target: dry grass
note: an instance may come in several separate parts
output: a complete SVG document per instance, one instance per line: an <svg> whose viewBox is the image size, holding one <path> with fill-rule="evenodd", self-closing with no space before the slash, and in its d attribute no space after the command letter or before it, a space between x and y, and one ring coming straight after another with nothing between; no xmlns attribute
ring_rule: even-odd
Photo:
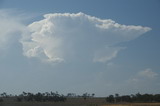
<svg viewBox="0 0 160 106"><path fill-rule="evenodd" d="M100 105L103 106L160 106L160 103L126 103L122 104L112 104Z"/></svg>
<svg viewBox="0 0 160 106"><path fill-rule="evenodd" d="M67 101L65 102L57 102L59 103L51 102L21 102L7 101L9 102L5 101L0 103L0 106L160 106L160 103L126 103L112 104L106 103L105 98L89 98L86 100L85 100L82 98L67 98Z"/></svg>
<svg viewBox="0 0 160 106"><path fill-rule="evenodd" d="M70 103L72 102L68 103L59 103L47 102L43 103L37 102L11 102L13 103L9 102L11 103L0 103L0 106L160 106L160 103L130 103L116 104L107 104L103 105L90 103Z"/></svg>

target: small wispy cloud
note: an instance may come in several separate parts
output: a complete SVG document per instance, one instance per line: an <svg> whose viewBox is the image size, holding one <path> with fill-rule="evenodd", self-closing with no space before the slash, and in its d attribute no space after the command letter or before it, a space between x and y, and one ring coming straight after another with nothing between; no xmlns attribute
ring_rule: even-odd
<svg viewBox="0 0 160 106"><path fill-rule="evenodd" d="M146 69L142 71L138 72L138 76L141 77L150 78L154 78L158 76L158 74L151 69L149 68Z"/></svg>
<svg viewBox="0 0 160 106"><path fill-rule="evenodd" d="M149 92L153 93L155 91L153 90L154 88L156 92L157 90L156 88L158 87L159 89L159 80L158 78L159 74L154 70L150 68L147 68L138 72L134 75L129 78L125 83L125 86L129 88L127 89L130 89L134 92L142 92L144 93Z"/></svg>
<svg viewBox="0 0 160 106"><path fill-rule="evenodd" d="M118 52L121 50L126 49L123 47L105 47L107 48L103 48L102 50L97 50L94 55L93 61L96 62L107 62L111 60L116 57L117 57Z"/></svg>
<svg viewBox="0 0 160 106"><path fill-rule="evenodd" d="M147 68L147 69L140 71L135 75L131 77L133 78L131 78L127 81L134 83L140 83L145 81L146 82L152 80L154 80L158 75L158 73L154 72L151 68Z"/></svg>

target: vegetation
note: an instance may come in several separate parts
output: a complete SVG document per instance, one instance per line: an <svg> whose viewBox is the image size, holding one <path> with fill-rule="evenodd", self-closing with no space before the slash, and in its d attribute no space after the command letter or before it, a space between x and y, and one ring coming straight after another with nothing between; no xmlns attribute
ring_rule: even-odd
<svg viewBox="0 0 160 106"><path fill-rule="evenodd" d="M41 93L39 92L35 94L29 92L27 93L28 92L23 92L23 93L17 96L17 95L12 96L14 95L7 95L7 93L3 92L5 93L2 93L0 98L0 102L3 102L3 98L6 98L4 99L9 98L14 98L15 101L20 102L25 101L29 102L32 101L43 102L47 101L54 102L65 102L66 101L66 97L62 95L58 94L58 92L54 93L54 92L47 93L49 92Z"/></svg>
<svg viewBox="0 0 160 106"><path fill-rule="evenodd" d="M119 94L111 95L110 95L106 97L95 97L95 95L94 93L90 94L89 93L85 93L81 95L77 95L74 93L69 93L66 95L60 94L57 92L49 92L41 93L39 92L34 94L34 93L27 92L23 92L19 95L9 95L5 92L0 94L0 106L3 104L3 106L9 106L10 103L13 106L23 106L21 105L29 106L33 106L33 104L37 106L52 106L50 105L59 106L103 106L101 105L106 106L131 106L129 105L136 106L149 106L145 104L150 104L150 106L154 105L155 106L159 106L160 104L160 103L157 102L160 102L160 94L142 94L138 93L134 95L124 95L120 96Z"/></svg>
<svg viewBox="0 0 160 106"><path fill-rule="evenodd" d="M119 96L119 94L115 94L115 97L114 95L110 95L107 97L106 98L106 102L112 103L125 102L141 102L145 103L149 102L147 103L151 102L149 103L154 102L160 102L160 94L154 94L156 95L150 94L142 94L138 93L134 95L133 94L131 95L127 95Z"/></svg>

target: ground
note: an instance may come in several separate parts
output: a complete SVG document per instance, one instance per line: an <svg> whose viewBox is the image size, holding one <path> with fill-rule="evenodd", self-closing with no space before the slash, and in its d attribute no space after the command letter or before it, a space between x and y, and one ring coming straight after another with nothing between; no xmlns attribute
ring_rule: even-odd
<svg viewBox="0 0 160 106"><path fill-rule="evenodd" d="M85 100L82 98L68 98L66 102L56 102L58 103L52 102L22 102L8 101L0 102L0 106L160 106L160 103L113 103L111 104L106 102L105 99L106 98L88 98Z"/></svg>

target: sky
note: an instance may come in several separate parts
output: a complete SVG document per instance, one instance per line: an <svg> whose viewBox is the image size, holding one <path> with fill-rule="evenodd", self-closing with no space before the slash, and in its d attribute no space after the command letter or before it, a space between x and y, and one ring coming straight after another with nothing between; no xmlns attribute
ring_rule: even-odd
<svg viewBox="0 0 160 106"><path fill-rule="evenodd" d="M95 93L95 96L106 96L117 93L121 95L139 93L148 93L153 94L160 93L160 46L160 35L159 37L160 29L160 13L159 15L160 7L160 0L11 0L0 0L0 93L5 92L13 94L19 94L24 91L33 93L42 92L58 91L60 94L75 93L80 95L84 93Z"/></svg>

